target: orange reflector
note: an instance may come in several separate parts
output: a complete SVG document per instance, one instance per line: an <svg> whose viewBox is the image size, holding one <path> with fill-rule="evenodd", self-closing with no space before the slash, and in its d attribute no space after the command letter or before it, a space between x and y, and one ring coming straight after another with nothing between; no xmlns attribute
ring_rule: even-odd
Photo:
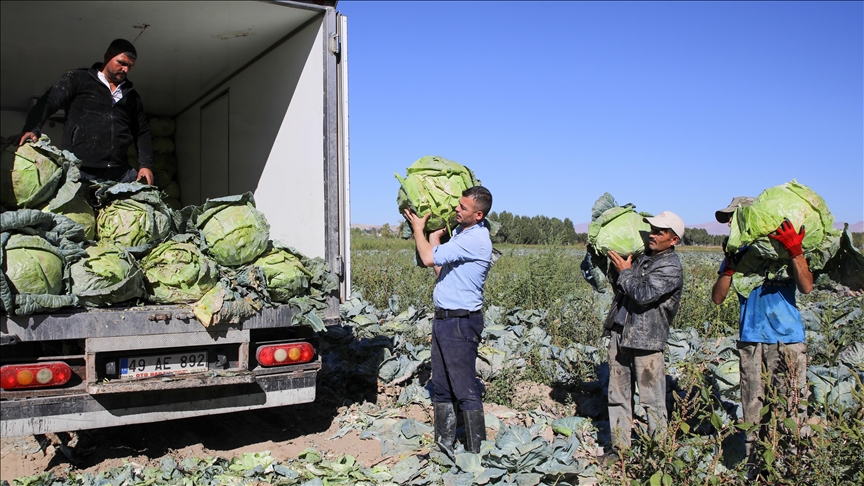
<svg viewBox="0 0 864 486"><path fill-rule="evenodd" d="M310 362L315 357L315 351L311 344L304 342L297 342L299 343L282 344L261 346L257 349L256 356L258 363L265 367L270 366L278 366Z"/></svg>
<svg viewBox="0 0 864 486"><path fill-rule="evenodd" d="M59 386L68 383L72 375L71 369L65 362L45 362L47 363L16 365L7 365L0 368L0 388L7 390Z"/></svg>

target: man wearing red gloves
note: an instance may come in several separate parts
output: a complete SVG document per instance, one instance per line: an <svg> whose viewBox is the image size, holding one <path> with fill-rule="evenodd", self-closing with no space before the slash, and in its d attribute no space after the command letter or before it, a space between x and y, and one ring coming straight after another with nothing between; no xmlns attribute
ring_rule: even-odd
<svg viewBox="0 0 864 486"><path fill-rule="evenodd" d="M789 219L784 219L779 228L769 237L781 243L788 253L790 260L786 277L766 281L746 296L738 295L741 306L739 322L740 386L744 422L758 425L762 420L760 411L764 406L764 385L762 381L762 366L770 373L772 384L783 395L787 394L786 380L791 376L795 378L802 401L807 397L806 372L806 350L804 325L796 305L795 289L805 294L813 289L813 277L803 253L802 244L805 234L804 225L797 232ZM736 264L747 247L732 255L727 255L721 265L718 278L712 289L712 301L719 305L724 301L731 286ZM718 222L729 224L737 208L752 204L753 198L735 197L729 206L714 213ZM758 434L754 432L747 435L746 444L748 459L753 461Z"/></svg>

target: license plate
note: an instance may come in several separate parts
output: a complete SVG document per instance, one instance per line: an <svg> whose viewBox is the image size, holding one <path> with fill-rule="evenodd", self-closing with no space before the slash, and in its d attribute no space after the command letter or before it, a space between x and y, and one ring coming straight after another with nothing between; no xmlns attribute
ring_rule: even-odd
<svg viewBox="0 0 864 486"><path fill-rule="evenodd" d="M160 355L120 358L120 378L144 378L170 374L174 375L205 371L208 371L208 354L205 350L193 353Z"/></svg>

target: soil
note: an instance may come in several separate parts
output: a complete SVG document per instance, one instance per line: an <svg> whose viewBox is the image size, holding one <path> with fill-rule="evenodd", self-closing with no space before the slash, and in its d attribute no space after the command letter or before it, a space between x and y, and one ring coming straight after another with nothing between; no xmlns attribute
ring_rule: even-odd
<svg viewBox="0 0 864 486"><path fill-rule="evenodd" d="M71 472L97 472L130 463L142 466L157 466L163 457L170 456L179 462L186 457L202 458L219 456L230 458L249 452L269 451L276 462L294 458L310 446L330 460L348 454L367 467L380 463L393 466L399 458L382 456L380 442L376 440L360 440L358 431L352 430L340 438L331 439L340 429L339 417L350 412L349 407L332 405L326 398L310 404L185 419L149 424L132 425L40 436L1 438L0 443L0 478L11 482L16 478L52 471L59 477L65 477ZM560 411L561 403L550 398L549 388L534 384L519 390L518 396L531 397L524 404L550 411ZM526 415L496 404L485 404L485 411L510 424L525 423ZM432 425L431 406L410 405L400 409L397 417L410 418ZM387 391L379 389L378 402L389 400ZM486 436L493 438L497 430L489 429Z"/></svg>

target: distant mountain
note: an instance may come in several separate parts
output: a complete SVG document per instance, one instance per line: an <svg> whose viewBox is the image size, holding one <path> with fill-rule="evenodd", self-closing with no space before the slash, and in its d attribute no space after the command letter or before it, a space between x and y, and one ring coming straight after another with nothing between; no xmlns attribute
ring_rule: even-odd
<svg viewBox="0 0 864 486"><path fill-rule="evenodd" d="M687 225L687 227L696 228L701 228L706 230L708 234L715 235L729 235L729 227L727 224L714 221L710 222L692 225Z"/></svg>
<svg viewBox="0 0 864 486"><path fill-rule="evenodd" d="M712 223L706 223L694 225L689 225L686 227L705 228L709 234L724 235L728 234L728 225L714 222ZM574 224L575 233L588 233L589 223L582 223L578 224Z"/></svg>
<svg viewBox="0 0 864 486"><path fill-rule="evenodd" d="M849 231L854 232L864 232L864 221L860 221L853 224L849 224ZM843 229L844 226L843 222L835 223L835 228L839 229Z"/></svg>

